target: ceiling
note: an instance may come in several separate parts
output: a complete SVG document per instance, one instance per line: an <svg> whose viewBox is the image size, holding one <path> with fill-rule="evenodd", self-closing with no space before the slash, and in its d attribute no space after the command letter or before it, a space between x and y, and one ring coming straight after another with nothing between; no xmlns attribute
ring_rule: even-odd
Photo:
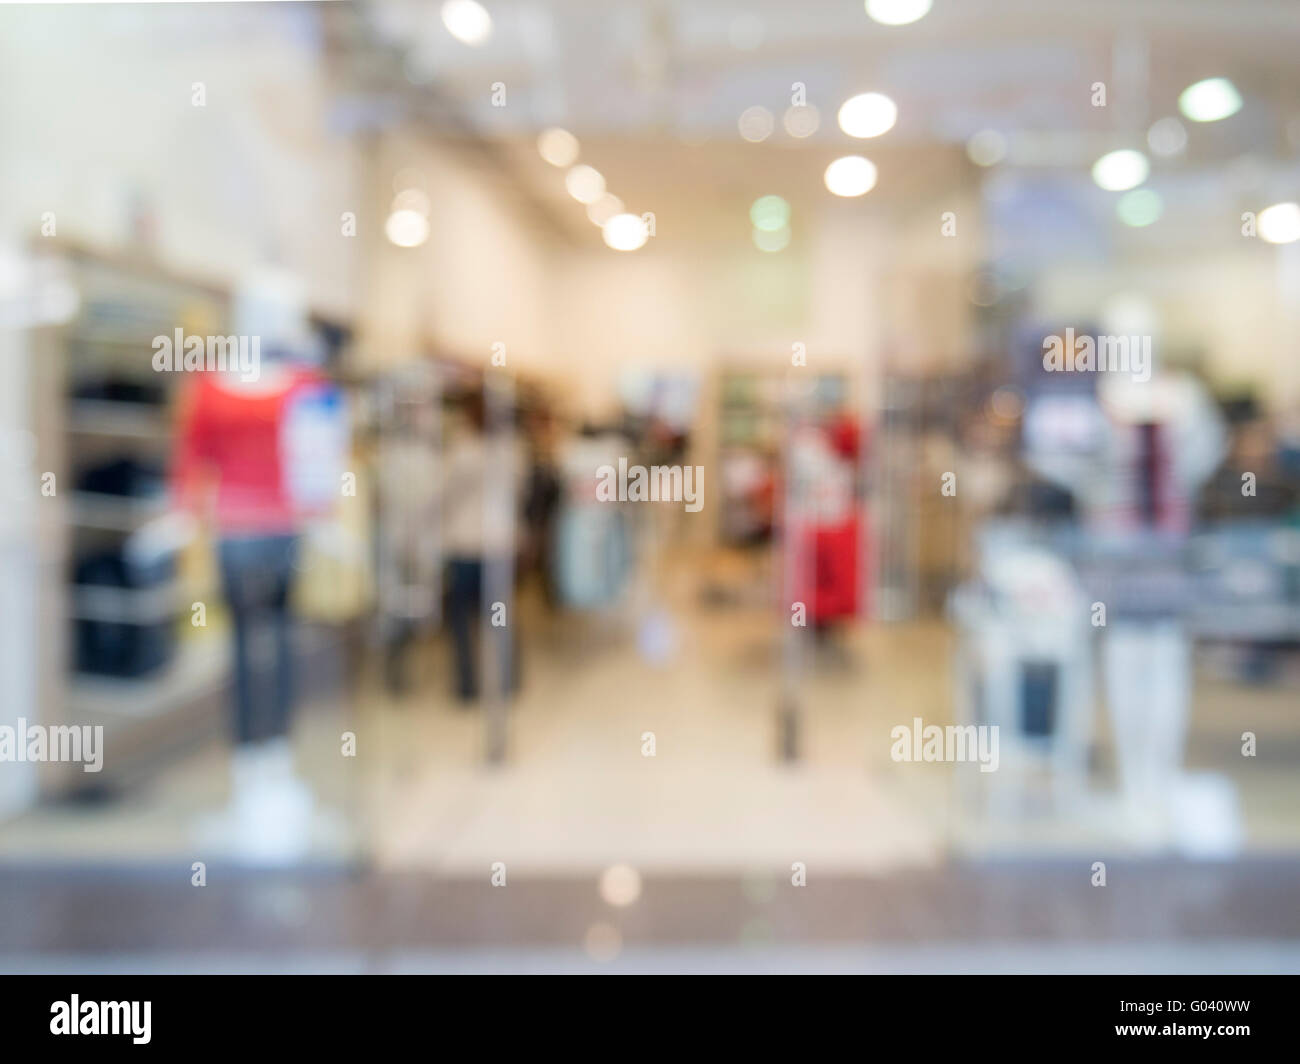
<svg viewBox="0 0 1300 1064"><path fill-rule="evenodd" d="M1007 137L1009 164L1086 176L1089 163L1113 147L1142 146L1151 121L1176 112L1177 95L1191 82L1213 75L1230 75L1247 103L1231 121L1193 127L1185 154L1157 167L1172 179L1251 177L1248 166L1294 168L1300 146L1300 6L1293 0L936 0L929 15L908 27L884 27L867 18L861 0L717 0L481 0L493 16L493 35L478 48L465 45L446 32L436 0L372 0L359 6L354 43L370 51L373 78L425 104L427 117L491 146L525 192L572 238L587 241L596 236L580 208L564 194L562 174L541 161L534 147L537 131L561 124L581 138L584 159L599 168L631 210L665 212L694 227L719 224L719 208L777 188L797 205L801 197L827 197L819 182L825 164L840 154L860 151L877 162L881 180L862 210L924 201L980 179L963 150L970 135L991 128ZM899 105L898 124L879 140L854 140L839 130L834 115L845 98L862 91L884 91ZM817 132L801 140L788 134L780 121L798 82L821 117ZM741 112L758 105L775 115L775 133L761 144L745 143L737 129ZM1107 106L1091 105L1095 82L1106 83ZM505 86L505 106L493 106L493 85Z"/></svg>

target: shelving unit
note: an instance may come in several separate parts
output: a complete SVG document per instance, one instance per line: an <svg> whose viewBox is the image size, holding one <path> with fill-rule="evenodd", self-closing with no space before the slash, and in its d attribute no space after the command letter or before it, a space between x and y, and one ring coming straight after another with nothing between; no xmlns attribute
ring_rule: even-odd
<svg viewBox="0 0 1300 1064"><path fill-rule="evenodd" d="M54 694L54 714L61 723L103 725L109 757L98 779L53 765L43 781L46 792L87 785L110 786L133 767L157 763L161 750L221 727L220 703L227 675L227 651L211 609L207 629L183 624L190 602L207 598L208 579L179 567L170 576L139 587L114 585L101 579L131 533L165 511L164 478L170 459L174 400L184 376L153 371L153 338L181 327L192 333L224 333L229 316L230 296L222 286L183 276L139 255L107 255L76 247L63 249L65 271L80 297L76 317L48 333L42 343L54 371L44 375L41 428L44 453L55 457L60 506L63 581L47 614L60 618L62 651L45 666L55 672L43 686ZM112 657L97 656L86 648L127 647L147 628L156 643ZM120 485L109 485L103 471L118 462ZM90 562L98 566L100 582L88 582ZM100 469L99 484L87 476Z"/></svg>
<svg viewBox="0 0 1300 1064"><path fill-rule="evenodd" d="M69 402L69 432L75 435L83 435L146 439L165 439L170 431L167 422L151 404L117 400L102 400L82 399Z"/></svg>
<svg viewBox="0 0 1300 1064"><path fill-rule="evenodd" d="M719 417L717 434L719 469L738 459L754 462L769 476L776 476L782 461L780 450L788 425L786 378L784 369L727 367L720 371L717 390ZM808 370L811 387L805 401L805 413L810 417L841 408L851 401L851 381L847 372ZM760 515L748 515L746 501L728 491L728 479L724 474L718 488L722 495L720 511L727 516L719 532L722 543L730 545L754 541L749 528Z"/></svg>

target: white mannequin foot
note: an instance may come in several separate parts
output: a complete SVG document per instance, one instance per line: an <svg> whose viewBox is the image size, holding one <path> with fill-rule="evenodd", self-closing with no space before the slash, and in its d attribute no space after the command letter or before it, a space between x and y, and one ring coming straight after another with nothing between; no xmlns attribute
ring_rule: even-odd
<svg viewBox="0 0 1300 1064"><path fill-rule="evenodd" d="M312 848L314 802L310 789L294 776L292 751L286 738L280 738L260 743L239 745L234 752L231 760L232 794L227 808L200 821L196 840L202 845L239 862L271 867L290 865L305 860Z"/></svg>

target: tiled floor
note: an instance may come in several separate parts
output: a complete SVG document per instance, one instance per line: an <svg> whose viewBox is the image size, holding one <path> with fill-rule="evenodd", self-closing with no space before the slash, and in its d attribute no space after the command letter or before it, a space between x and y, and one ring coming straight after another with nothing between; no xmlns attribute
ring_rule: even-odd
<svg viewBox="0 0 1300 1064"><path fill-rule="evenodd" d="M474 877L499 860L519 874L593 872L623 860L649 873L721 873L752 866L787 868L797 860L823 871L874 874L898 868L932 866L946 854L1100 856L1141 853L1116 806L1102 719L1097 764L1087 793L1066 809L1031 805L1023 816L976 820L950 765L893 763L888 729L917 715L937 724L951 720L949 631L939 622L873 627L845 634L837 650L815 657L804 687L800 761L790 766L776 759L777 645L770 617L759 610L706 610L682 596L673 616L675 651L656 663L637 651L636 624L616 617L525 621L526 665L522 692L512 707L507 763L486 767L481 713L462 708L446 695L446 647L428 644L417 653L413 694L395 700L384 691L371 665L344 690L304 708L296 735L300 764L326 807L345 814L354 829L351 856L364 855L385 870L416 868ZM0 827L0 859L120 862L200 859L192 831L199 816L222 803L227 788L225 749L208 743L141 786L104 805L50 805ZM1295 773L1300 744L1294 687L1246 688L1199 676L1187 764L1231 781L1251 852L1300 853L1300 788ZM340 757L339 736L345 729L357 732L357 758ZM1258 757L1240 757L1240 732L1249 729L1258 736ZM646 733L654 733L655 756L642 756ZM316 855L323 861L346 856L332 849Z"/></svg>
<svg viewBox="0 0 1300 1064"><path fill-rule="evenodd" d="M514 878L503 888L478 879L444 879L432 874L216 874L201 888L157 868L112 872L11 871L0 880L0 966L3 970L352 971L685 970L990 971L1300 971L1300 862L1253 859L1236 865L1172 862L1112 862L1106 887L1092 887L1087 864L1060 862L959 864L880 877L811 875L803 888L773 870L723 877L645 877L638 899L621 908L604 901L595 877Z"/></svg>
<svg viewBox="0 0 1300 1064"><path fill-rule="evenodd" d="M651 642L631 612L603 617L548 616L526 599L519 610L525 664L522 691L511 708L509 757L500 767L485 766L483 716L448 697L447 647L436 641L416 649L411 694L398 700L385 692L373 661L303 709L296 734L300 765L326 807L345 815L353 830L350 848L321 850L316 862L367 860L384 873L414 869L473 880L501 861L512 875L590 875L621 861L649 875L733 875L746 868L787 869L798 860L820 875L869 875L934 867L947 856L1056 856L1072 861L1168 853L1135 843L1116 804L1103 716L1089 791L1067 808L1033 803L1016 817L974 819L968 796L954 786L954 766L890 761L890 727L918 716L936 724L951 721L951 632L939 621L859 627L810 659L802 690L801 758L791 766L776 758L779 639L773 614L757 604L703 605L698 575L668 573L657 608L670 622ZM226 753L210 743L108 804L47 806L0 827L0 861L168 864L187 871L193 860L222 860L195 847L194 825L226 795ZM1246 853L1300 854L1300 728L1295 687L1250 688L1215 680L1203 669L1198 679L1187 766L1229 780L1245 826ZM357 757L341 757L339 737L347 729L357 733ZM1242 730L1258 736L1258 757L1240 756ZM655 755L643 756L646 733L654 734Z"/></svg>

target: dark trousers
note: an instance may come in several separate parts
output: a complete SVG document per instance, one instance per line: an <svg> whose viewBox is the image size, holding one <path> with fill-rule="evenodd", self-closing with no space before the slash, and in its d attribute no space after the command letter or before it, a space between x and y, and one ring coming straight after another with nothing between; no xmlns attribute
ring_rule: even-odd
<svg viewBox="0 0 1300 1064"><path fill-rule="evenodd" d="M297 542L295 535L270 535L222 539L218 548L222 585L231 615L234 639L235 697L233 728L236 741L244 744L287 735L293 702L293 663L291 639L291 618L288 606ZM255 660L254 648L261 640L270 642L270 666Z"/></svg>
<svg viewBox="0 0 1300 1064"><path fill-rule="evenodd" d="M483 575L483 564L480 559L458 558L448 562L447 615L453 642L456 690L457 695L464 701L477 697L477 673L475 627L480 623Z"/></svg>
<svg viewBox="0 0 1300 1064"><path fill-rule="evenodd" d="M485 613L484 592L484 564L482 559L460 557L449 559L447 573L447 618L454 647L456 694L463 700L475 699L478 694L478 640L475 633L480 629L499 642L491 648L494 652L493 660L503 661L502 691L513 690L518 678L513 618L506 618L508 625L496 628Z"/></svg>

